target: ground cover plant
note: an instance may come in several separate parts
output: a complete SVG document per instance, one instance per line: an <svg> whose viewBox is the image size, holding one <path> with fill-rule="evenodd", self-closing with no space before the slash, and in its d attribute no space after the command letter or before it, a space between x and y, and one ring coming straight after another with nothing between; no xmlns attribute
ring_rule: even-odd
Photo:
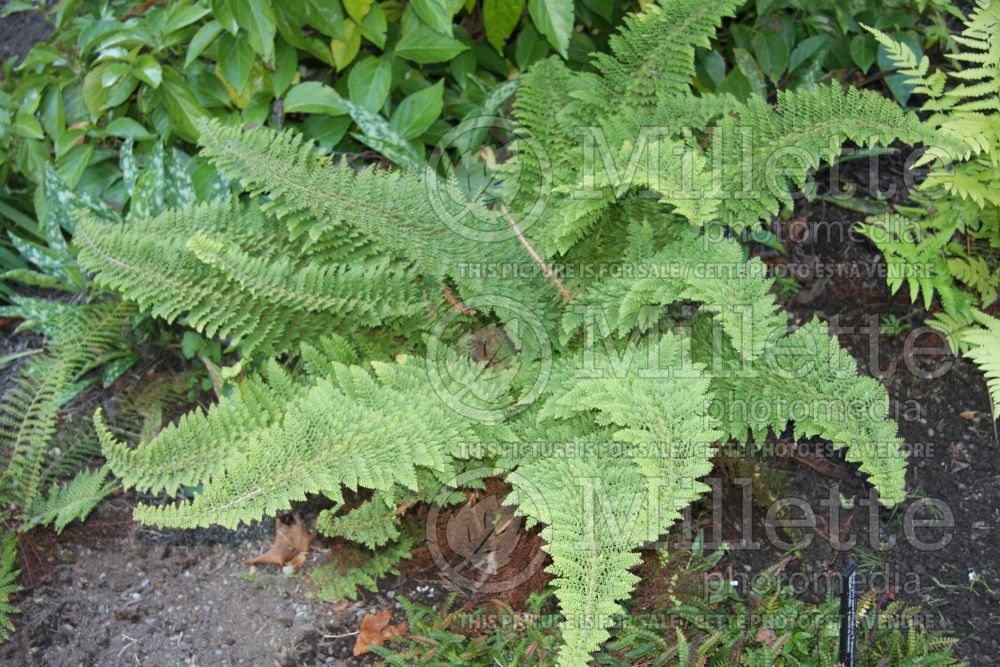
<svg viewBox="0 0 1000 667"><path fill-rule="evenodd" d="M761 270L726 277L562 282L548 266L552 260L722 266L740 263L743 252L734 240L705 241L720 218L739 230L774 214L790 194L767 186L763 171L742 184L745 163L734 128L752 129L750 152L762 159L783 146L808 156L797 181L841 143L933 142L933 129L879 95L829 86L780 95L775 106L755 97L747 103L691 92L695 53L736 4L712 9L671 2L630 18L594 71L575 73L557 60L543 61L527 72L514 113L554 162L550 173L523 140L499 172L527 174L514 196L501 190L491 209L473 197L464 206L508 225L503 239L486 226L448 234L425 192L450 186L429 170L423 175L336 166L314 145L291 133L201 124L202 155L260 199L231 200L180 209L123 227L84 214L75 234L83 264L96 281L153 314L229 340L243 352L242 370L273 352L301 354L303 373L291 373L271 360L205 415L193 415L136 450L114 439L98 414L98 428L110 467L127 485L154 492L201 486L190 501L138 507L137 519L162 526L238 525L320 492L341 501L340 487L373 489L377 496L353 512L387 511L449 483L469 464L468 443L482 446L471 463L505 474L514 491L508 501L532 523L541 523L563 616L560 664L587 664L635 583L636 548L660 536L705 487L695 480L709 471L714 442L782 429L793 417L797 433L828 437L864 470L889 506L903 499L905 461L882 387L863 376L818 321L788 332ZM681 132L658 137L660 153L685 159L652 163L629 184L596 182L585 201L568 193L584 167L571 151L570 127L590 123L621 147L644 126L668 117L699 133L719 119L705 146ZM506 325L527 312L538 325L512 341L509 361L489 364L462 357L427 316L428 297L451 285L466 317L493 317ZM579 477L614 492L612 517L634 513L636 524L622 532L607 516L589 517L573 496ZM853 398L845 414L789 413L778 397L788 392L820 398L830 393ZM766 420L710 409L715 394L771 396L776 410ZM538 264L535 279L500 284L484 272L469 276L464 267L521 260ZM545 216L522 231L548 178L555 193ZM520 454L518 442L556 442L553 455ZM392 535L375 524L353 535L374 546ZM397 336L416 329L430 332L428 342L412 341L399 353ZM618 349L630 338L642 363L622 364ZM641 451L656 444L672 447L668 464ZM573 456L573 442L598 443L593 456ZM701 304L685 318L670 308L682 300ZM629 455L613 461L601 450L621 443ZM606 316L596 337L586 315ZM724 187L713 192L708 177L715 168ZM741 366L753 368L752 380L732 372Z"/></svg>
<svg viewBox="0 0 1000 667"><path fill-rule="evenodd" d="M454 604L403 603L406 619L384 611L362 617L353 653L373 652L391 664L444 661L450 664L835 664L840 620L832 595L804 601L780 585L648 597L658 582L719 574L721 554L668 547L664 536L712 491L705 478L714 470L748 470L728 459L731 442L757 453L776 437L828 444L893 517L919 494L885 387L860 366L821 317L795 318L778 304L785 290L745 240L792 214L818 170L840 161L843 146L877 155L899 145L925 147L934 169L924 187L943 180L945 160L959 156L963 188L946 201L989 188L991 110L993 6L984 0L955 37L943 28L959 12L939 2L919 6L934 28L914 47L915 14L874 15L865 4L660 1L624 6L602 2L342 2L322 16L317 4L218 2L58 4L43 11L56 22L56 38L31 52L0 98L5 185L0 208L14 230L4 251L6 316L44 337L44 349L12 352L0 423L4 538L0 555L0 633L8 634L18 601L15 531L37 536L41 525L61 531L121 488L149 536L220 527L241 530L274 517L273 548L247 563L280 565L294 575L316 541L298 511L333 548L330 562L309 572L312 594L321 599L364 598L414 560L431 560L452 586L488 595L506 533L532 534L540 546L523 572L524 610L547 623L456 634ZM918 610L882 591L862 595L863 656L907 664L954 664L951 638L922 626ZM965 279L984 311L967 306L954 339L997 382L987 276ZM923 49L952 52L983 67L955 75L973 82L948 91L943 75L930 73ZM430 533L457 516L464 520L457 567ZM647 632L629 625L651 604L675 625ZM746 466L768 493L780 494L780 480ZM987 242L988 214L962 229ZM921 116L899 105L911 96L931 98ZM163 382L159 365L182 366L180 381ZM168 415L160 390L184 399ZM891 319L881 331L898 336L905 324ZM887 248L888 263L914 263ZM496 507L471 502L495 494ZM943 278L929 287L944 298Z"/></svg>
<svg viewBox="0 0 1000 667"><path fill-rule="evenodd" d="M873 34L884 44L903 77L926 99L922 108L932 114L930 122L959 140L964 148L959 155L930 152L923 161L932 167L913 205L869 220L865 232L885 255L889 266L920 266L930 269L910 277L897 273L890 286L895 290L906 284L911 300L921 299L928 310L937 295L942 308L928 322L948 334L953 347L964 351L983 369L989 383L995 414L1000 404L1000 323L994 315L1000 271L996 248L1000 248L1000 221L996 188L998 173L997 161L1000 138L997 114L1000 109L1000 75L995 56L1000 36L1000 5L980 1L956 38L963 48L951 58L962 66L952 71L930 69L930 62L905 45L872 28Z"/></svg>

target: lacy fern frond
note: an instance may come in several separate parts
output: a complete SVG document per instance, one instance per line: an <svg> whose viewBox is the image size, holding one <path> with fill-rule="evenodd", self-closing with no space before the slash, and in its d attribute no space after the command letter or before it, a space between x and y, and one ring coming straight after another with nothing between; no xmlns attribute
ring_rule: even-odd
<svg viewBox="0 0 1000 667"><path fill-rule="evenodd" d="M659 4L649 3L643 12L626 18L623 30L610 39L611 54L597 54L593 61L602 77L608 100L615 105L630 109L657 105L662 99L690 92L692 80L695 74L694 63L695 49L701 47L708 48L712 37L725 17L732 16L745 0L725 0L713 3L700 2L696 0L660 0Z"/></svg>
<svg viewBox="0 0 1000 667"><path fill-rule="evenodd" d="M408 172L390 172L373 167L357 172L346 164L336 165L314 143L291 131L279 132L262 128L247 131L225 127L216 121L203 123L201 139L205 155L225 174L240 181L253 195L267 195L266 210L312 238L337 246L346 244L359 248L356 261L389 255L413 262L424 276L442 280L453 279L465 299L506 293L540 313L551 312L551 304L559 298L547 280L540 275L517 281L499 280L492 275L492 267L530 263L532 258L513 233L500 241L476 240L475 231L495 231L495 224L507 226L499 212L488 213L480 203L440 195L438 189L447 186L428 169L422 177ZM468 236L455 229L455 225L474 225Z"/></svg>
<svg viewBox="0 0 1000 667"><path fill-rule="evenodd" d="M0 405L0 451L4 468L0 476L0 490L5 496L4 500L25 511L31 507L46 476L45 469L53 457L48 448L56 429L58 416L67 392L96 359L120 342L122 329L134 313L134 306L119 302L101 302L63 310L58 325L53 328L59 334L50 338L47 351L34 359L13 378L13 387L6 392Z"/></svg>
<svg viewBox="0 0 1000 667"><path fill-rule="evenodd" d="M786 316L780 312L771 289L773 281L766 277L766 266L758 259L743 260L743 249L735 240L724 238L721 229L715 229L708 237L666 215L641 222L633 222L630 228L631 243L628 260L632 275L626 279L609 279L595 285L564 313L561 337L566 343L579 329L588 325L606 328L599 333L607 335L614 331L621 337L637 326L644 331L655 325L664 307L677 301L690 300L702 303L707 311L715 314L733 345L745 360L759 357L766 344L786 330ZM654 238L656 234L669 236L667 240Z"/></svg>
<svg viewBox="0 0 1000 667"><path fill-rule="evenodd" d="M749 434L761 443L770 429L779 435L791 421L797 439L820 435L838 448L844 448L846 459L857 464L879 491L882 502L890 506L904 499L907 456L900 448L902 444L897 425L889 418L889 399L884 388L877 380L859 375L856 362L828 332L826 326L814 320L772 343L758 361L749 366L723 341L712 335L710 326L702 325L696 336L696 359L708 365L712 378L711 390L715 399L710 412L731 437L746 443Z"/></svg>
<svg viewBox="0 0 1000 667"><path fill-rule="evenodd" d="M264 372L239 384L231 395L223 398L203 413L199 410L186 414L175 424L168 425L152 441L133 448L117 439L110 431L100 410L95 415L95 425L108 466L125 487L151 493L165 492L173 496L183 487L201 485L222 472L229 459L239 454L247 446L252 435L278 421L284 413L287 404L301 397L308 388L287 374L276 362L265 364Z"/></svg>
<svg viewBox="0 0 1000 667"><path fill-rule="evenodd" d="M965 356L969 357L984 373L992 401L994 415L1000 415L1000 320L977 312L974 316L977 323L982 326L968 328L959 334L959 340L967 349Z"/></svg>
<svg viewBox="0 0 1000 667"><path fill-rule="evenodd" d="M397 484L416 491L418 485L417 468L428 468L443 474L450 472L452 456L458 444L478 441L478 435L468 420L441 403L422 370L411 365L372 362L381 383L362 368L336 364L333 376L315 380L300 393L273 408L280 415L274 422L240 434L238 443L218 425L221 413L190 416L187 429L213 437L197 446L204 452L213 444L224 457L195 499L164 506L139 505L135 513L137 520L162 526L191 527L214 524L233 527L288 508L291 501L304 499L307 493L321 493L339 500L342 487L392 491ZM162 448L162 437L172 437L180 428L152 441L147 447Z"/></svg>
<svg viewBox="0 0 1000 667"><path fill-rule="evenodd" d="M364 545L370 548L375 549L398 539L400 535L399 525L402 505L397 505L396 495L378 491L371 499L343 514L335 514L333 510L325 510L317 517L316 528L318 532L329 537L341 537Z"/></svg>
<svg viewBox="0 0 1000 667"><path fill-rule="evenodd" d="M760 98L752 97L734 117L726 117L715 129L709 151L715 168L721 173L723 206L729 216L722 221L739 230L752 227L778 213L781 205L793 203L785 179L799 187L805 185L810 171L835 158L844 142L851 141L860 146L887 145L897 140L907 144L940 143L941 136L922 123L915 114L906 111L877 93L830 85L792 92L778 91L776 106L772 107Z"/></svg>
<svg viewBox="0 0 1000 667"><path fill-rule="evenodd" d="M960 65L950 72L930 71L926 57L918 63L909 48L872 29L897 63L929 98L922 108L931 114L928 123L949 141L940 146L932 146L916 165L931 165L930 172L913 197L919 206L897 207L897 213L867 220L862 230L884 254L890 270L889 285L895 291L907 280L912 301L923 295L924 307L930 309L932 296L939 295L943 311L935 314L928 323L947 334L952 350L960 351L969 348L964 332L971 331L974 339L986 333L975 322L977 307L985 309L995 303L1000 277L995 251L1000 233L1000 76L1000 1L978 0L961 33L953 37L962 48L960 52L949 56Z"/></svg>
<svg viewBox="0 0 1000 667"><path fill-rule="evenodd" d="M348 545L337 545L331 553L330 560L314 569L309 576L309 582L317 588L310 595L323 600L356 600L361 590L375 591L377 587L377 580L392 574L398 574L396 567L400 561L410 558L414 542L408 536L375 552Z"/></svg>
<svg viewBox="0 0 1000 667"><path fill-rule="evenodd" d="M610 457L602 461L599 449L593 457L579 458L572 456L570 447L555 451L550 459L521 463L517 474L509 477L514 489L507 502L516 503L518 513L545 525L541 534L553 563L547 570L556 576L554 583L565 620L561 626L564 643L558 658L561 665L585 665L590 663L590 656L609 636L608 628L623 611L619 603L629 597L639 578L629 571L640 563L640 555L633 550L639 544L614 521L621 520L626 526L636 513L634 498L645 490L642 475L630 461ZM579 502L562 502L559 498L577 498L581 491L580 482L590 484L583 489L590 497L587 505ZM585 509L601 502L606 503L596 512ZM693 492L687 500L693 500L698 494ZM680 495L674 494L673 499L680 500Z"/></svg>
<svg viewBox="0 0 1000 667"><path fill-rule="evenodd" d="M100 501L112 493L117 486L115 482L107 480L107 469L102 468L94 470L82 470L71 480L63 484L54 483L45 498L39 496L29 511L30 518L23 529L27 529L36 525L54 524L55 531L59 533L72 521L85 519Z"/></svg>
<svg viewBox="0 0 1000 667"><path fill-rule="evenodd" d="M219 121L203 121L200 128L201 152L227 177L237 180L253 195L267 194L267 211L280 219L306 213L311 226L303 230L314 237L330 236L340 242L375 251L356 239L363 234L363 238L375 241L384 248L415 260L427 274L445 275L450 265L445 249L453 234L441 221L428 199L423 180L416 175L369 168L356 173L348 164L336 164L315 144L290 131L279 132L263 129L250 132L223 126Z"/></svg>
<svg viewBox="0 0 1000 667"><path fill-rule="evenodd" d="M0 644L4 643L13 631L14 627L11 617L16 614L20 613L20 609L10 600L23 589L15 583L20 572L16 569L17 549L17 536L16 532L8 531L0 542Z"/></svg>
<svg viewBox="0 0 1000 667"><path fill-rule="evenodd" d="M245 353L283 351L338 328L343 331L371 327L417 315L424 307L412 272L381 260L337 265L315 259L275 230L275 225L254 206L231 200L227 205L205 204L168 212L156 218L124 224L107 223L82 215L76 236L82 266L95 274L96 283L118 292L167 322L182 317L191 327L210 336L220 336L242 345Z"/></svg>

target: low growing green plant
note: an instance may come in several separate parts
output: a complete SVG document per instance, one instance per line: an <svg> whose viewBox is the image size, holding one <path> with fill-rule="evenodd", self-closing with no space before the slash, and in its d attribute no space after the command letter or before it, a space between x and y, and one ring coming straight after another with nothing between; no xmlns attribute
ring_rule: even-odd
<svg viewBox="0 0 1000 667"><path fill-rule="evenodd" d="M950 52L954 47L947 20L961 13L947 0L895 0L875 3L863 0L764 0L744 8L727 28L714 49L700 53L698 59L699 83L716 92L727 92L743 99L751 93L766 97L770 89L790 90L811 86L860 72L877 80L882 73L889 90L904 105L913 91L906 77L896 73L887 53L862 26L871 25L908 44L919 54L936 47Z"/></svg>
<svg viewBox="0 0 1000 667"><path fill-rule="evenodd" d="M558 664L584 665L605 640L636 582L637 548L657 539L704 490L717 442L782 431L794 416L795 437L822 436L837 444L892 506L904 498L905 459L882 385L859 375L854 361L816 319L790 331L777 308L764 267L723 231L755 228L791 199L786 179L799 186L844 143L935 142L940 137L916 117L877 94L832 86L779 94L777 102L694 93L695 53L740 3L663 0L630 17L591 71L574 71L558 58L537 62L524 77L513 110L521 127L510 158L489 175L485 197L467 194L453 172L364 169L337 163L299 133L200 122L202 153L227 177L239 180L251 196L191 206L122 225L82 211L75 237L81 263L96 281L149 313L229 341L248 377L205 413L192 413L136 449L115 438L99 413L96 424L109 465L128 487L171 494L190 486L194 498L164 505L142 503L134 513L140 522L176 527L233 526L274 513L313 492L328 495L343 509L343 489L372 489L372 499L339 517L342 535L354 511L384 518L353 537L369 544L392 544L392 526L412 503L461 488L466 471L504 477L514 490L506 499L531 527L539 523L563 616ZM600 147L617 165L627 165L647 127L656 127L657 160L637 161L627 183L588 164L586 146ZM573 265L632 267L624 277L556 269ZM735 409L740 403L767 403L767 414ZM512 279L490 267L529 266ZM587 488L602 509L588 512ZM833 395L843 410L827 409Z"/></svg>
<svg viewBox="0 0 1000 667"><path fill-rule="evenodd" d="M1000 2L980 0L955 39L963 48L951 58L962 67L956 70L931 69L929 60L877 30L872 30L914 90L927 98L922 108L930 114L929 123L951 139L951 151L930 151L918 162L931 170L914 196L915 204L869 219L861 230L881 251L890 270L889 285L894 292L905 285L913 302L921 298L929 311L936 295L942 308L927 323L947 334L953 349L964 352L986 373L995 413L1000 414L1000 321L988 313L995 310L1000 282L1000 173L1000 71L995 54L1000 44Z"/></svg>
<svg viewBox="0 0 1000 667"><path fill-rule="evenodd" d="M620 3L592 0L575 7L571 0L494 1L456 0L368 0L279 2L270 0L183 0L161 3L62 0L56 3L9 2L3 12L42 11L56 28L51 38L35 46L20 64L7 63L0 87L0 182L18 174L39 184L46 164L54 158L58 176L72 187L96 192L112 171L115 143L127 137L137 142L195 142L195 120L210 117L237 118L244 123L295 126L329 148L359 152L367 145L396 162L420 164L427 143L433 144L449 127L450 119L488 112L503 99L491 93L515 72L552 53L581 62L622 15Z"/></svg>

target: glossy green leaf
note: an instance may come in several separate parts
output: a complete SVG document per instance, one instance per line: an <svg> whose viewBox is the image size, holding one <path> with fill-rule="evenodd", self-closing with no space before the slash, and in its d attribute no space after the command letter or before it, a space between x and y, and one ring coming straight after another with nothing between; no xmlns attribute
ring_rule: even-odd
<svg viewBox="0 0 1000 667"><path fill-rule="evenodd" d="M198 132L193 123L195 119L207 117L207 112L199 103L189 85L173 67L165 67L163 71L163 81L157 92L161 95L161 100L167 109L174 131L187 141L194 143L198 136Z"/></svg>
<svg viewBox="0 0 1000 667"><path fill-rule="evenodd" d="M453 38L439 33L424 25L418 25L415 29L408 31L402 38L397 45L395 53L400 57L421 64L433 63L447 61L470 47Z"/></svg>
<svg viewBox="0 0 1000 667"><path fill-rule="evenodd" d="M121 117L113 120L106 126L105 131L107 135L122 138L130 138L135 141L141 141L151 139L156 136L151 133L137 121L128 117Z"/></svg>
<svg viewBox="0 0 1000 667"><path fill-rule="evenodd" d="M363 37L370 42L380 48L384 48L388 29L387 20L385 12L380 5L374 4L370 9L360 23L360 31Z"/></svg>
<svg viewBox="0 0 1000 667"><path fill-rule="evenodd" d="M392 79L392 66L387 57L368 57L354 64L348 76L348 90L349 98L354 102L373 112L378 112L388 97Z"/></svg>
<svg viewBox="0 0 1000 667"><path fill-rule="evenodd" d="M309 138L317 141L320 145L329 150L334 148L342 139L353 122L350 116L333 117L323 114L311 114L302 125L303 134Z"/></svg>
<svg viewBox="0 0 1000 667"><path fill-rule="evenodd" d="M452 11L445 0L410 0L410 5L422 21L433 30L448 36L453 36L452 23Z"/></svg>
<svg viewBox="0 0 1000 667"><path fill-rule="evenodd" d="M753 56L749 52L738 48L733 50L734 58L739 69L749 84L751 92L756 95L766 99L768 91L764 75Z"/></svg>
<svg viewBox="0 0 1000 667"><path fill-rule="evenodd" d="M342 0L344 8L349 16L356 22L360 23L370 10L373 4L373 0Z"/></svg>
<svg viewBox="0 0 1000 667"><path fill-rule="evenodd" d="M16 135L30 139L44 139L45 135L42 126L34 114L23 109L16 114L12 129Z"/></svg>
<svg viewBox="0 0 1000 667"><path fill-rule="evenodd" d="M246 37L251 47L269 66L274 64L275 49L274 44L276 32L276 20L272 9L270 0L230 0L237 21L242 29L246 31Z"/></svg>
<svg viewBox="0 0 1000 667"><path fill-rule="evenodd" d="M219 68L225 78L239 95L244 92L250 80L256 58L256 53L245 36L241 34L236 37L226 34L220 37L219 44L220 54L223 54L218 63Z"/></svg>
<svg viewBox="0 0 1000 667"><path fill-rule="evenodd" d="M390 125L405 139L412 140L422 135L441 114L443 107L443 80L439 80L437 83L422 90L406 97L395 110L390 119Z"/></svg>
<svg viewBox="0 0 1000 667"><path fill-rule="evenodd" d="M212 20L201 26L192 39L189 45L184 64L185 68L189 67L211 44L223 29L222 23L217 20Z"/></svg>
<svg viewBox="0 0 1000 667"><path fill-rule="evenodd" d="M528 7L532 20L540 33L546 37L549 42L561 56L566 57L571 33L573 28L573 0L529 0Z"/></svg>
<svg viewBox="0 0 1000 667"><path fill-rule="evenodd" d="M199 4L190 4L179 2L171 4L165 24L163 25L162 34L167 35L195 23L209 13L210 9Z"/></svg>
<svg viewBox="0 0 1000 667"><path fill-rule="evenodd" d="M385 119L357 104L344 100L345 105L352 118L362 132L352 134L358 141L366 144L399 166L419 172L422 168L424 157L421 150L401 136Z"/></svg>
<svg viewBox="0 0 1000 667"><path fill-rule="evenodd" d="M294 81L298 71L298 51L292 46L286 43L283 39L279 39L276 45L276 69L270 74L272 85L272 93L275 98L282 97Z"/></svg>
<svg viewBox="0 0 1000 667"><path fill-rule="evenodd" d="M290 89L284 99L284 109L286 113L319 113L334 116L340 116L348 113L342 96L329 86L320 82L312 81L299 84Z"/></svg>
<svg viewBox="0 0 1000 667"><path fill-rule="evenodd" d="M82 176L84 171L89 165L94 152L94 145L89 143L75 144L63 157L57 166L56 170L59 177L64 182L71 188L75 188L77 184Z"/></svg>
<svg viewBox="0 0 1000 667"><path fill-rule="evenodd" d="M852 60L862 72L867 73L876 60L878 48L878 44L872 36L867 34L858 34L851 39L850 46L850 52Z"/></svg>
<svg viewBox="0 0 1000 667"><path fill-rule="evenodd" d="M239 29L239 24L233 11L231 0L210 0L210 5L215 19L219 21L223 28L231 34L235 36Z"/></svg>
<svg viewBox="0 0 1000 667"><path fill-rule="evenodd" d="M347 67L355 58L359 51L361 43L361 32L359 26L351 20L346 20L343 25L343 29L345 34L344 39L334 37L331 41L330 47L337 71L341 71Z"/></svg>
<svg viewBox="0 0 1000 667"><path fill-rule="evenodd" d="M162 69L158 61L152 56L147 54L139 57L132 69L132 74L145 83L156 89L162 81Z"/></svg>
<svg viewBox="0 0 1000 667"><path fill-rule="evenodd" d="M777 32L770 30L760 30L753 37L752 42L754 53L762 71L776 84L787 68L789 60L789 50L787 42Z"/></svg>
<svg viewBox="0 0 1000 667"><path fill-rule="evenodd" d="M519 23L524 9L524 0L483 0L483 17L486 36L489 43L501 53L507 41Z"/></svg>
<svg viewBox="0 0 1000 667"><path fill-rule="evenodd" d="M520 70L525 71L531 64L547 56L550 51L549 45L539 32L531 25L523 25L515 44L514 60Z"/></svg>
<svg viewBox="0 0 1000 667"><path fill-rule="evenodd" d="M817 56L827 46L828 38L826 35L813 35L804 39L796 44L789 57L788 66L788 71L793 72L806 62Z"/></svg>

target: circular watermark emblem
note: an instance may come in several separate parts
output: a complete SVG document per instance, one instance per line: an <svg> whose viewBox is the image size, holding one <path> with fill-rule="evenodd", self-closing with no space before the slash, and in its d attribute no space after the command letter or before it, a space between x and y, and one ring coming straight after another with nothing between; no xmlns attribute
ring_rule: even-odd
<svg viewBox="0 0 1000 667"><path fill-rule="evenodd" d="M501 116L477 116L464 120L444 134L432 150L424 171L424 184L431 205L438 217L449 229L468 239L483 242L498 242L513 238L517 235L504 218L500 210L499 201L517 202L518 222L521 232L525 231L541 217L548 203L552 188L552 170L549 156L539 140L524 128ZM512 154L517 154L517 160L504 160Z"/></svg>
<svg viewBox="0 0 1000 667"><path fill-rule="evenodd" d="M435 498L428 513L425 526L429 552L438 568L452 583L468 591L494 594L513 590L528 581L544 567L546 556L539 541L524 531L522 514L538 518L541 523L549 523L551 519L544 497L532 483L517 472L508 473L505 479L517 489L519 515L512 508L504 505L496 495L485 495L473 501L469 501L453 510L444 510L457 489L483 483L496 475L496 469L483 467L462 473L445 484Z"/></svg>
<svg viewBox="0 0 1000 667"><path fill-rule="evenodd" d="M507 419L528 408L544 391L552 372L552 347L545 325L534 312L514 299L497 295L481 295L463 303L463 311L493 312L503 323L503 327L488 323L471 329L469 319L457 309L450 309L433 324L427 343L427 371L431 386L440 399L455 412L469 419L481 422L494 423ZM516 385L520 390L518 400L513 402L511 388Z"/></svg>

